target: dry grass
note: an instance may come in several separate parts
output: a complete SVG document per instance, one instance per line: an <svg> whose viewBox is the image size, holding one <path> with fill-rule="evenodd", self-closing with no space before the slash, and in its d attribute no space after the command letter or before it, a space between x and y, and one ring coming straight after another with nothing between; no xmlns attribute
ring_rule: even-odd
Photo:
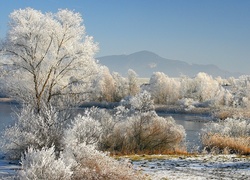
<svg viewBox="0 0 250 180"><path fill-rule="evenodd" d="M110 152L110 155L113 157L121 157L125 156L134 157L132 156L141 157L145 157L164 156L174 155L178 156L182 155L187 156L192 154L188 152L187 153L186 148L180 148L178 149L169 150L161 151L163 150L146 151L146 150L138 152L134 153L136 152L127 151L129 152Z"/></svg>
<svg viewBox="0 0 250 180"><path fill-rule="evenodd" d="M15 102L13 99L9 98L0 98L0 103L6 103Z"/></svg>
<svg viewBox="0 0 250 180"><path fill-rule="evenodd" d="M183 127L176 124L175 123L172 118L168 119L153 115L149 113L150 114L139 115L131 117L127 122L123 123L117 123L112 132L107 138L103 138L100 148L104 151L108 151L112 154L117 155L140 154L168 154L173 152L175 153L181 149L185 150L185 146L184 142L185 134Z"/></svg>
<svg viewBox="0 0 250 180"><path fill-rule="evenodd" d="M180 107L179 105L166 105L156 104L155 107L156 112L174 113L187 114L187 113L190 114L201 114L199 115L206 114L210 114L211 110L211 108L201 107L194 108L187 111L184 107Z"/></svg>
<svg viewBox="0 0 250 180"><path fill-rule="evenodd" d="M221 108L217 110L214 111L213 114L214 117L219 119L223 120L227 118L242 118L242 117L246 118L250 118L250 112L248 108L230 108L226 107L228 108Z"/></svg>
<svg viewBox="0 0 250 180"><path fill-rule="evenodd" d="M217 134L207 134L202 137L202 141L204 145L212 149L213 148L218 148L221 152L236 153L244 155L249 155L250 153L250 137L232 137L224 136Z"/></svg>
<svg viewBox="0 0 250 180"><path fill-rule="evenodd" d="M129 159L133 161L148 160L153 160L157 159L158 160L167 159L175 157L177 158L181 157L183 158L192 157L196 156L196 154L192 154L185 152L181 153L177 153L161 154L154 154L150 155L146 154L138 155L139 154L123 155L113 155L112 157L119 160L119 159L123 159L124 158Z"/></svg>

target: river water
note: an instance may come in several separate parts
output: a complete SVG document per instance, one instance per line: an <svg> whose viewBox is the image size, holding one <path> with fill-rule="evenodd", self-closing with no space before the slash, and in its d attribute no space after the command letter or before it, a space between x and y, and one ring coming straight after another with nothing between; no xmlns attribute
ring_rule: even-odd
<svg viewBox="0 0 250 180"><path fill-rule="evenodd" d="M205 126L205 124L211 121L211 117L206 115L205 116L201 115L189 114L173 114L161 113L157 115L165 117L171 116L174 118L176 123L182 125L184 128L186 132L186 143L188 152L196 151L200 151L202 147L201 146L200 135L201 131Z"/></svg>
<svg viewBox="0 0 250 180"><path fill-rule="evenodd" d="M159 117L160 116L166 117L171 116L175 119L176 123L182 125L186 131L186 138L188 151L191 151L197 149L200 144L200 140L199 136L201 129L206 125L204 124L210 121L210 117L206 116L195 115L183 114L175 114L163 113L159 113ZM4 103L0 103L0 133L2 133L5 127L8 126L12 125L14 123L13 116L13 110L18 108L16 104Z"/></svg>
<svg viewBox="0 0 250 180"><path fill-rule="evenodd" d="M0 133L3 132L3 131L6 126L10 126L10 125L14 124L14 119L12 118L14 114L14 110L19 106L17 104L5 103L0 103Z"/></svg>

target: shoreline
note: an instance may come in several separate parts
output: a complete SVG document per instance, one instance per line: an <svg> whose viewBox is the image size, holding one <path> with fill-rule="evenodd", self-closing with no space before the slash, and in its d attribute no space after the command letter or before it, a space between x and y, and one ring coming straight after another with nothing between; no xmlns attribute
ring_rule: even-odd
<svg viewBox="0 0 250 180"><path fill-rule="evenodd" d="M211 108L195 108L190 110L186 110L185 108L175 105L166 105L156 104L155 106L155 110L157 114L162 114L160 113L169 114L182 114L198 116L211 117ZM85 102L81 104L80 103L79 108L86 108L97 107L107 109L112 109L118 106L119 106L119 102ZM11 98L6 98L0 98L0 103L7 104L19 104L17 101Z"/></svg>
<svg viewBox="0 0 250 180"><path fill-rule="evenodd" d="M0 103L8 103L13 104L17 104L19 103L15 100L10 98L0 98Z"/></svg>

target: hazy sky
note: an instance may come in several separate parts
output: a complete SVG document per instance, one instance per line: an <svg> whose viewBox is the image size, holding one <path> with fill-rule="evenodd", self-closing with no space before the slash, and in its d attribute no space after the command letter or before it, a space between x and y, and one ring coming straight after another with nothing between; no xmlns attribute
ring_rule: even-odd
<svg viewBox="0 0 250 180"><path fill-rule="evenodd" d="M224 69L231 71L238 71L250 74L250 0L2 0L0 6L0 38L5 37L8 25L8 15L15 9L29 7L46 12L56 12L57 10L66 8L82 14L86 28L87 34L94 36L95 41L99 43L100 51L97 56L126 54L130 54L138 51L145 50L151 51L165 58L180 60L190 63L205 64L214 64Z"/></svg>

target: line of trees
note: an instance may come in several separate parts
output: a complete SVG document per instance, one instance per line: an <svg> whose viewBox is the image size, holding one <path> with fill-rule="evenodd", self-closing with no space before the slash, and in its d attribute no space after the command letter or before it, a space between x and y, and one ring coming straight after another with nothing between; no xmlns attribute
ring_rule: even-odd
<svg viewBox="0 0 250 180"><path fill-rule="evenodd" d="M228 79L223 79L219 77L214 78L206 73L201 72L192 78L185 76L181 76L177 78L168 77L167 75L161 72L157 72L152 75L147 84L141 84L139 79L133 70L129 70L127 78L122 77L117 73L113 73L112 76L106 67L104 72L103 70L100 79L96 80L96 89L94 94L91 98L92 101L97 101L118 102L127 96L133 96L139 92L145 90L149 92L154 100L154 104L173 105L178 105L188 110L197 107L207 107L218 108L223 107L242 108L246 108L250 107L250 93L249 88L250 80L249 76L242 76L237 79L232 77Z"/></svg>

